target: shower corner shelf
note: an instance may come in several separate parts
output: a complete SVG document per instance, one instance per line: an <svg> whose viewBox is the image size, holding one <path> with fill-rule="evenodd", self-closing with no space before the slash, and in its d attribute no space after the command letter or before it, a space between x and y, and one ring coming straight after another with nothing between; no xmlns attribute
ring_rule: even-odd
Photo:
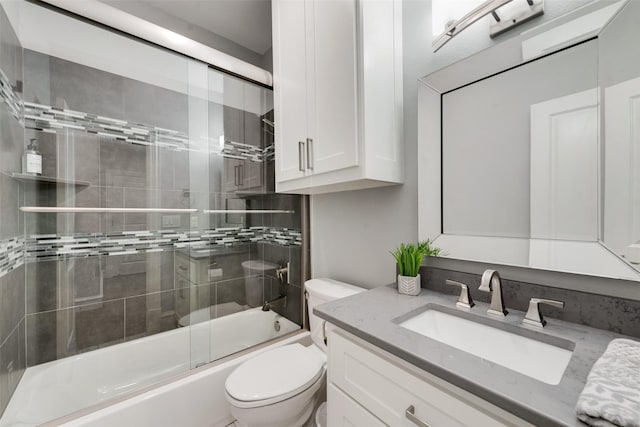
<svg viewBox="0 0 640 427"><path fill-rule="evenodd" d="M30 175L21 173L12 173L11 176L14 179L24 183L41 183L57 185L89 186L90 186L90 182L85 181L73 180L69 180L55 177L43 176Z"/></svg>

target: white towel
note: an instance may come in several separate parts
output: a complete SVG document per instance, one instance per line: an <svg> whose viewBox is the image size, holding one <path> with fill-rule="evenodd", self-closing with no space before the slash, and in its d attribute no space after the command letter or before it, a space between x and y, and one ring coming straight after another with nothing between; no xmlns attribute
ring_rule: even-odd
<svg viewBox="0 0 640 427"><path fill-rule="evenodd" d="M624 339L616 339L610 342L604 354L596 361L587 379L586 385L579 398L576 408L578 419L591 426L598 427L640 427L640 342Z"/></svg>

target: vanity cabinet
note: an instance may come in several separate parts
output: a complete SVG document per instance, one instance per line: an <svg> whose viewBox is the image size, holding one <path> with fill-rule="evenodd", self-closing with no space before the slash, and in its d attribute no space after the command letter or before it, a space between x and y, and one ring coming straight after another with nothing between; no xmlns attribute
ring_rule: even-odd
<svg viewBox="0 0 640 427"><path fill-rule="evenodd" d="M278 192L313 194L397 184L403 182L402 117L402 76L401 7L399 1L389 0L372 1L354 0L274 0L272 4L273 22L276 188Z"/></svg>
<svg viewBox="0 0 640 427"><path fill-rule="evenodd" d="M198 259L189 256L188 252L175 251L175 266L175 285L178 290L176 294L176 314L177 320L203 305L209 305L210 295L210 290L208 286L204 286L210 282L209 277L209 270L218 264L212 264L209 257L205 257Z"/></svg>
<svg viewBox="0 0 640 427"><path fill-rule="evenodd" d="M532 426L525 421L495 406L412 365L405 361L338 328L330 327L328 335L328 426L352 425L359 426L371 426L384 425L412 427L426 425L433 427L480 426ZM411 414L416 417L415 421L410 420Z"/></svg>

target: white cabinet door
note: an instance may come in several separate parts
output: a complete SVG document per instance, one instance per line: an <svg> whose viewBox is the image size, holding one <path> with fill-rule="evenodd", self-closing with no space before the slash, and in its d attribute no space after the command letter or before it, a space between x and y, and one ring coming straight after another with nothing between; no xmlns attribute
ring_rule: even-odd
<svg viewBox="0 0 640 427"><path fill-rule="evenodd" d="M378 349L372 350L354 342L347 333L330 330L328 340L328 381L361 405L384 423L391 426L413 427L420 425L418 420L433 427L456 427L479 426L487 427L510 426L524 427L531 425L482 400L440 380L425 378L432 377L423 371L420 377L397 364L391 362L395 357ZM328 414L342 409L334 406L333 400L328 400ZM408 418L415 417L415 421Z"/></svg>
<svg viewBox="0 0 640 427"><path fill-rule="evenodd" d="M277 180L281 182L303 177L305 173L303 169L304 158L300 158L303 153L299 151L304 148L299 143L306 140L309 136L307 126L307 57L306 50L307 28L305 21L306 2L293 0L276 0L272 2L273 25L274 88L275 140Z"/></svg>
<svg viewBox="0 0 640 427"><path fill-rule="evenodd" d="M313 23L313 42L308 44L310 50L308 62L309 103L312 107L309 122L309 130L310 142L308 163L314 174L338 170L358 165L358 144L357 39L356 26L357 2L353 0L312 0L307 2L307 7L312 7Z"/></svg>
<svg viewBox="0 0 640 427"><path fill-rule="evenodd" d="M334 384L329 384L327 391L327 397L328 405L331 409L327 414L327 425L331 427L382 427L387 426L364 408L340 390Z"/></svg>

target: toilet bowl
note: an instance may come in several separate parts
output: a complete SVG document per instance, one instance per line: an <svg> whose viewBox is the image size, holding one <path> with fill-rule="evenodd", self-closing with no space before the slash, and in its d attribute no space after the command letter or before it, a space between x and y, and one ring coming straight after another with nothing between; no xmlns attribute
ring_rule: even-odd
<svg viewBox="0 0 640 427"><path fill-rule="evenodd" d="M305 286L313 344L306 347L299 344L286 345L260 354L238 366L228 377L225 384L226 398L230 405L230 411L242 427L299 427L304 425L310 418L314 410L323 399L326 392L326 346L324 340L324 332L325 322L313 314L313 306L361 292L365 289L330 279L313 279L306 282Z"/></svg>
<svg viewBox="0 0 640 427"><path fill-rule="evenodd" d="M279 267L276 265L271 263L258 260L248 260L241 263L245 277L244 281L245 285L245 294L247 304L251 307L257 307L262 305L264 301L263 294L264 296L263 286L265 273L271 271L272 271L275 276L275 270Z"/></svg>

